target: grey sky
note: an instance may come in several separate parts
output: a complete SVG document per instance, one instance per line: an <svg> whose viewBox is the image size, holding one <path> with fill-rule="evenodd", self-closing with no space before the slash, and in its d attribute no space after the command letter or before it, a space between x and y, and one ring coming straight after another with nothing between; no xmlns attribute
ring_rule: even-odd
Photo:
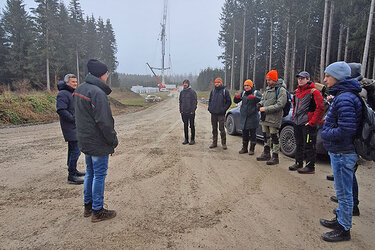
<svg viewBox="0 0 375 250"><path fill-rule="evenodd" d="M161 67L161 44L158 39L161 30L161 26L163 6L163 0L81 0L80 2L85 15L89 15L94 14L95 18L101 16L104 20L108 18L110 19L116 34L118 49L117 57L119 64L117 71L123 73L151 74L145 63L148 62L155 67ZM217 42L218 34L220 27L219 17L224 0L169 0L167 26L166 67L169 63L168 54L171 54L172 69L171 73L179 74L184 73L188 73L199 74L200 70L209 67L223 67L216 57L222 52ZM35 7L34 0L25 0L26 8ZM4 7L5 1L2 1L1 7ZM67 6L70 1L64 0Z"/></svg>

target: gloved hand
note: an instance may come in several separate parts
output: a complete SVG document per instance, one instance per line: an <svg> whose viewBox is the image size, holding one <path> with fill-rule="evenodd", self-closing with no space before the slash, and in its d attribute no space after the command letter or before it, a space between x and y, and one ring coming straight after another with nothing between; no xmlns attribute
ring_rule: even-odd
<svg viewBox="0 0 375 250"><path fill-rule="evenodd" d="M241 96L239 94L235 96L235 98L240 99L241 99Z"/></svg>

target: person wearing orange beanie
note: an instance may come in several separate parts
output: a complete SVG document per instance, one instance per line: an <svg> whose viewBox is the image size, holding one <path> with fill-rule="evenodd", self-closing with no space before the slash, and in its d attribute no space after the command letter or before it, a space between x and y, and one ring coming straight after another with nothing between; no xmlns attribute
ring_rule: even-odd
<svg viewBox="0 0 375 250"><path fill-rule="evenodd" d="M272 70L266 74L267 87L263 95L261 100L258 105L261 113L261 120L262 130L265 142L264 146L264 150L261 156L257 157L257 161L266 161L266 165L275 165L279 163L278 154L280 150L279 141L279 129L280 129L283 116L283 108L287 101L287 94L285 86L282 79L278 79L278 73L276 70ZM272 159L270 153L271 149L272 145Z"/></svg>

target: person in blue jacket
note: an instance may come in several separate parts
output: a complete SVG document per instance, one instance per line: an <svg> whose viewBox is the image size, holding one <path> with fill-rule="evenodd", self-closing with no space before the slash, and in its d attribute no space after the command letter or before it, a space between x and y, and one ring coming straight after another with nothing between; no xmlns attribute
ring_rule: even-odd
<svg viewBox="0 0 375 250"><path fill-rule="evenodd" d="M64 81L58 82L58 88L59 92L57 96L56 106L57 112L59 115L60 123L63 135L66 142L68 142L68 154L67 158L68 172L68 184L83 184L83 179L79 178L86 174L77 170L77 162L80 155L80 151L78 146L76 130L73 100L72 94L77 87L77 77L73 74L68 74L64 77Z"/></svg>
<svg viewBox="0 0 375 250"><path fill-rule="evenodd" d="M354 137L359 127L362 113L362 103L357 95L361 90L361 86L357 79L351 77L351 67L345 62L336 62L326 67L324 81L329 89L329 93L334 97L331 105L328 111L321 134L324 146L328 152L331 160L331 165L334 177L334 185L339 206L336 211L336 218L329 220L321 219L320 223L324 226L334 230L322 235L323 240L333 242L351 240L350 230L352 223L353 201L352 191L354 167L358 159L353 142Z"/></svg>

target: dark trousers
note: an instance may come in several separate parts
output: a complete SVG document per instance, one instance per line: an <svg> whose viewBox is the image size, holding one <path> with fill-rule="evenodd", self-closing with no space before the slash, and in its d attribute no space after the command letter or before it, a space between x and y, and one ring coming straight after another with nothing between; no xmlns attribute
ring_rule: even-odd
<svg viewBox="0 0 375 250"><path fill-rule="evenodd" d="M226 134L224 126L225 120L225 115L219 115L211 114L212 136L213 134L213 143L217 143L218 135L218 127L219 127L222 143L222 144L226 144Z"/></svg>
<svg viewBox="0 0 375 250"><path fill-rule="evenodd" d="M242 131L242 135L243 143L244 148L247 148L249 141L249 139L251 143L256 143L256 129L245 129Z"/></svg>
<svg viewBox="0 0 375 250"><path fill-rule="evenodd" d="M358 194L359 192L358 188L358 184L356 176L356 173L358 166L357 162L355 166L354 166L353 183L352 191L353 195L353 200L354 206L358 206L359 204Z"/></svg>
<svg viewBox="0 0 375 250"><path fill-rule="evenodd" d="M314 166L316 161L316 145L317 131L316 127L312 127L303 125L294 125L294 132L296 140L296 153L295 158L296 162L303 162L304 158L306 160L306 164L310 163L309 166Z"/></svg>
<svg viewBox="0 0 375 250"><path fill-rule="evenodd" d="M68 141L68 152L67 163L69 175L75 175L77 171L77 162L81 153L78 146L78 142L76 141Z"/></svg>
<svg viewBox="0 0 375 250"><path fill-rule="evenodd" d="M184 124L184 132L185 140L188 140L189 138L188 133L189 135L188 127L190 123L191 135L191 140L195 140L195 126L194 122L195 118L195 114L187 114L181 113L182 120Z"/></svg>

